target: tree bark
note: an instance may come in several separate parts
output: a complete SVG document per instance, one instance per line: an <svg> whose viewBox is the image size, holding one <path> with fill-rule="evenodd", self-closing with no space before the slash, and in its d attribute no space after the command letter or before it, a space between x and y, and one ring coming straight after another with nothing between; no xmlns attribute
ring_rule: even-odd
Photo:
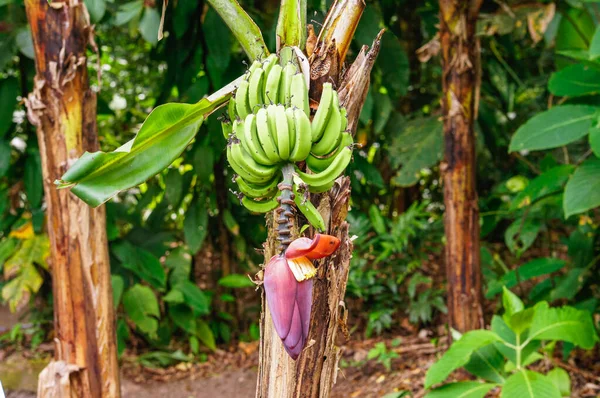
<svg viewBox="0 0 600 398"><path fill-rule="evenodd" d="M109 260L105 227L105 207L91 208L66 190L57 190L54 183L83 152L97 150L96 111L96 98L89 85L85 52L93 37L87 11L81 0L70 0L50 3L46 0L25 0L25 6L32 33L36 60L35 90L27 98L28 118L36 127L41 155L51 248L50 260L53 284L55 340L55 359L40 375L37 397L119 397L120 393Z"/></svg>
<svg viewBox="0 0 600 398"><path fill-rule="evenodd" d="M329 192L319 195L312 195L311 200L319 210L328 226L328 234L337 236L342 243L335 254L318 262L318 271L314 281L310 328L306 346L295 362L288 356L274 328L263 292L263 311L261 315L261 334L258 379L256 396L260 398L315 397L328 397L336 381L342 343L348 339L348 330L346 324L347 314L343 299L345 294L353 245L348 234L348 224L345 220L347 215L350 193L350 182L348 177L340 177ZM333 4L329 14L338 16L325 23L315 49L310 58L311 66L311 102L315 105L320 97L322 83L327 81L340 82L337 86L341 105L347 107L350 130L354 132L370 84L370 73L379 49L381 33L377 38L369 52L365 45L354 62L344 74L340 74L346 52L365 5L362 0L340 0ZM265 245L265 264L276 253L279 243L276 239L276 222L270 214L266 219L269 227L269 237ZM293 236L299 236L296 229ZM297 218L295 224L299 225Z"/></svg>
<svg viewBox="0 0 600 398"><path fill-rule="evenodd" d="M480 59L479 44L475 34L477 17L482 0L440 0L440 36L443 71L442 83L443 87L442 102L445 148L445 159L441 166L444 182L445 224L446 245L445 256L448 290L448 307L449 323L451 327L461 332L483 327L481 285L478 199L476 189L476 171L474 121L477 115Z"/></svg>

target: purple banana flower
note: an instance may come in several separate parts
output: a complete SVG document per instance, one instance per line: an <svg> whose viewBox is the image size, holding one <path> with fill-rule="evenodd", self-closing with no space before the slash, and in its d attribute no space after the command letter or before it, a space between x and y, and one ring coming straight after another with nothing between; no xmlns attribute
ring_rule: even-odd
<svg viewBox="0 0 600 398"><path fill-rule="evenodd" d="M300 238L291 243L284 255L276 255L272 257L265 268L264 279L264 285L267 301L276 331L282 342L286 351L295 361L306 344L309 330L312 301L313 276L317 273L310 259L319 259L330 255L338 248L340 241L336 237L325 235L317 234L314 239Z"/></svg>

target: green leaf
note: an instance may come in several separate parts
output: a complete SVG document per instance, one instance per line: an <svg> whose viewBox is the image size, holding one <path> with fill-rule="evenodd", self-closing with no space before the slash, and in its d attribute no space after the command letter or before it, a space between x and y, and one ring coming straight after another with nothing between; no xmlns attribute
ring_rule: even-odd
<svg viewBox="0 0 600 398"><path fill-rule="evenodd" d="M596 157L600 158L600 127L592 127L589 132L589 143L591 148L593 152Z"/></svg>
<svg viewBox="0 0 600 398"><path fill-rule="evenodd" d="M224 209L222 215L224 224L231 233L232 235L237 236L238 236L240 231L240 227L236 220L232 214L229 210L230 209Z"/></svg>
<svg viewBox="0 0 600 398"><path fill-rule="evenodd" d="M216 344L213 332L212 331L207 323L201 320L197 320L197 336L202 342L206 346L213 351L216 350Z"/></svg>
<svg viewBox="0 0 600 398"><path fill-rule="evenodd" d="M373 203L369 208L369 216L373 229L380 235L384 235L387 231L385 220L382 215L378 207Z"/></svg>
<svg viewBox="0 0 600 398"><path fill-rule="evenodd" d="M3 177L7 172L10 166L11 156L11 147L8 141L0 140L0 177Z"/></svg>
<svg viewBox="0 0 600 398"><path fill-rule="evenodd" d="M476 330L465 333L459 340L454 342L447 352L443 355L441 359L437 362L427 371L425 383L425 388L429 388L433 385L444 381L452 371L468 363L473 352L478 349L494 342L500 342L501 338L494 332L486 330Z"/></svg>
<svg viewBox="0 0 600 398"><path fill-rule="evenodd" d="M542 226L540 220L529 218L517 219L505 230L505 242L510 251L520 257L535 241Z"/></svg>
<svg viewBox="0 0 600 398"><path fill-rule="evenodd" d="M250 59L252 60L268 56L269 52L266 46L260 29L251 18L244 10L237 1L225 0L209 0L209 4L215 9L232 32Z"/></svg>
<svg viewBox="0 0 600 398"><path fill-rule="evenodd" d="M428 393L424 398L483 398L490 390L496 386L496 384L475 382L476 381L467 381L465 382L456 382L447 384Z"/></svg>
<svg viewBox="0 0 600 398"><path fill-rule="evenodd" d="M208 232L208 212L204 200L196 199L191 204L185 216L183 229L186 243L194 255L196 253L200 250Z"/></svg>
<svg viewBox="0 0 600 398"><path fill-rule="evenodd" d="M443 151L443 144L442 123L434 117L428 118L421 118L405 123L397 117L389 123L388 128L401 131L398 133L394 132L394 140L390 149L390 154L392 165L396 168L402 166L400 170L393 180L394 184L401 186L411 186L418 182L420 173L422 169L429 168L435 165L442 159Z"/></svg>
<svg viewBox="0 0 600 398"><path fill-rule="evenodd" d="M492 345L487 345L473 352L469 361L464 367L467 371L476 376L485 380L495 382L501 384L505 382L505 374L503 370L505 359L503 355Z"/></svg>
<svg viewBox="0 0 600 398"><path fill-rule="evenodd" d="M215 160L214 155L212 148L206 145L197 145L194 151L193 158L193 166L197 176L200 183L204 185L210 185L210 177L213 173L213 168Z"/></svg>
<svg viewBox="0 0 600 398"><path fill-rule="evenodd" d="M84 3L90 15L91 22L96 23L100 21L104 15L106 11L106 0L84 0Z"/></svg>
<svg viewBox="0 0 600 398"><path fill-rule="evenodd" d="M165 194L168 200L174 207L178 206L183 196L183 177L177 168L170 168L165 178L165 183L166 187Z"/></svg>
<svg viewBox="0 0 600 398"><path fill-rule="evenodd" d="M158 329L158 322L157 318L160 318L160 314L158 302L152 290L146 286L136 284L127 291L123 296L123 305L126 313L135 324L138 329L152 338L156 338L156 333Z"/></svg>
<svg viewBox="0 0 600 398"><path fill-rule="evenodd" d="M117 345L117 349L118 357L121 357L126 348L126 343L129 338L129 329L126 322L122 319L118 319L116 329Z"/></svg>
<svg viewBox="0 0 600 398"><path fill-rule="evenodd" d="M117 11L115 19L115 25L119 26L127 23L136 17L140 15L143 9L144 5L143 0L139 0L131 2L120 5Z"/></svg>
<svg viewBox="0 0 600 398"><path fill-rule="evenodd" d="M519 370L508 378L502 390L501 398L513 398L517 397L522 398L560 398L561 394L551 381L544 376L536 372L525 370Z"/></svg>
<svg viewBox="0 0 600 398"><path fill-rule="evenodd" d="M140 278L146 281L156 288L164 288L166 285L166 274L158 258L148 251L132 245L128 242L124 241L113 245L112 250L113 254L121 261L123 267L129 269Z"/></svg>
<svg viewBox="0 0 600 398"><path fill-rule="evenodd" d="M571 268L564 276L558 277L553 279L554 288L550 294L550 300L566 299L570 300L573 299L582 288L586 280L585 275L588 271L584 268Z"/></svg>
<svg viewBox="0 0 600 398"><path fill-rule="evenodd" d="M221 286L231 288L238 288L255 287L255 284L249 279L247 275L237 274L231 274L219 279L218 284Z"/></svg>
<svg viewBox="0 0 600 398"><path fill-rule="evenodd" d="M15 38L15 42L18 48L22 54L31 59L35 59L35 55L31 33L31 32L28 26L24 26L18 29Z"/></svg>
<svg viewBox="0 0 600 398"><path fill-rule="evenodd" d="M204 293L195 284L190 281L185 281L178 284L175 288L180 291L183 295L185 299L185 303L193 309L195 313L201 315L205 315L209 314L209 306L210 304L208 299Z"/></svg>
<svg viewBox="0 0 600 398"><path fill-rule="evenodd" d="M0 271L2 271L5 262L8 258L12 256L16 249L18 245L19 240L12 238L7 238L0 241Z"/></svg>
<svg viewBox="0 0 600 398"><path fill-rule="evenodd" d="M593 94L600 92L600 71L596 69L580 63L580 64L571 65L559 71L552 74L548 86L550 92L555 95L560 96L573 96L571 97Z"/></svg>
<svg viewBox="0 0 600 398"><path fill-rule="evenodd" d="M509 152L524 150L538 150L554 148L566 145L581 138L586 135L598 113L598 107L583 105L561 105L552 108L536 115L519 128L513 136L510 143Z"/></svg>
<svg viewBox="0 0 600 398"><path fill-rule="evenodd" d="M569 374L562 368L556 367L547 373L546 376L555 386L559 391L563 397L571 397L571 382Z"/></svg>
<svg viewBox="0 0 600 398"><path fill-rule="evenodd" d="M584 212L600 206L600 158L593 157L588 159L577 168L567 183L565 188L565 192L563 200L563 206L566 219L572 215Z"/></svg>
<svg viewBox="0 0 600 398"><path fill-rule="evenodd" d="M600 57L600 27L597 27L595 32L592 38L588 51L589 57L590 59L594 59L598 57Z"/></svg>
<svg viewBox="0 0 600 398"><path fill-rule="evenodd" d="M193 312L188 306L184 305L169 305L169 315L177 327L181 328L181 329L190 334L195 335L197 334L197 328L196 317Z"/></svg>
<svg viewBox="0 0 600 398"><path fill-rule="evenodd" d="M43 196L43 185L40 154L39 150L35 151L29 151L25 163L23 181L28 200L31 208L35 209L40 207Z"/></svg>
<svg viewBox="0 0 600 398"><path fill-rule="evenodd" d="M17 101L17 97L19 94L19 84L17 79L13 77L10 77L0 80L0 102L2 105L0 108L0 139L5 136L5 135L13 124L13 114Z"/></svg>
<svg viewBox="0 0 600 398"><path fill-rule="evenodd" d="M513 270L510 271L504 275L499 280L491 282L486 295L487 298L491 298L502 291L503 287L510 288L514 287L519 283L537 277L555 272L561 269L566 265L566 261L556 258L537 258L526 263Z"/></svg>
<svg viewBox="0 0 600 398"><path fill-rule="evenodd" d="M561 166L554 167L546 171L530 181L528 185L511 201L511 209L514 210L528 206L540 199L553 193L560 192L563 188L572 172L576 168L572 165L559 165Z"/></svg>
<svg viewBox="0 0 600 398"><path fill-rule="evenodd" d="M165 104L155 108L145 121L135 138L114 151L109 153L102 152L86 153L68 170L59 182L61 187L71 188L72 192L90 205L95 207L105 202L121 191L142 183L171 164L183 151L196 134L205 117L227 98L228 94L216 94L214 100L204 99L196 104Z"/></svg>
<svg viewBox="0 0 600 398"><path fill-rule="evenodd" d="M373 127L375 133L378 134L382 132L388 121L392 113L393 109L392 101L389 96L385 93L378 92L374 94L374 99L375 103L374 110L372 116L374 120Z"/></svg>
<svg viewBox="0 0 600 398"><path fill-rule="evenodd" d="M502 297L503 307L505 311L505 315L509 318L514 314L520 312L524 309L524 305L520 298L513 293L505 287L503 287L503 295Z"/></svg>
<svg viewBox="0 0 600 398"><path fill-rule="evenodd" d="M169 253L165 261L165 266L170 269L169 280L171 286L175 286L180 283L189 280L191 271L192 257L186 249L182 247L177 247Z"/></svg>
<svg viewBox="0 0 600 398"><path fill-rule="evenodd" d="M158 32L160 24L160 15L158 11L154 8L150 7L145 7L144 12L139 24L139 30L142 36L146 41L154 46L158 43Z"/></svg>
<svg viewBox="0 0 600 398"><path fill-rule="evenodd" d="M409 82L409 75L410 69L407 55L395 34L390 31L386 31L381 40L381 53L386 56L376 58L376 66L381 70L382 76L382 81L394 99L407 93Z"/></svg>
<svg viewBox="0 0 600 398"><path fill-rule="evenodd" d="M163 301L174 304L180 304L185 302L185 299L183 294L181 291L174 288L162 298Z"/></svg>
<svg viewBox="0 0 600 398"><path fill-rule="evenodd" d="M119 306L124 289L124 281L122 277L118 275L112 275L111 277L111 281L113 296L113 305L115 309Z"/></svg>
<svg viewBox="0 0 600 398"><path fill-rule="evenodd" d="M598 340L598 339L592 318L589 312L585 310L578 310L572 307L565 306L558 308L550 308L547 302L541 302L534 307L535 312L529 334L528 340L539 340L566 341L572 343L585 349L592 349Z"/></svg>

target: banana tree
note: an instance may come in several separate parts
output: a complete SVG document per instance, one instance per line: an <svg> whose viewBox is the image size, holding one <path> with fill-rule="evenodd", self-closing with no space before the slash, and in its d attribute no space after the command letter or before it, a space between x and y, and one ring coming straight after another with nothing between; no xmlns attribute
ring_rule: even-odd
<svg viewBox="0 0 600 398"><path fill-rule="evenodd" d="M343 172L352 157L352 137L370 84L370 73L379 50L382 31L370 47L363 46L352 64L343 68L351 41L365 6L364 0L340 0L334 2L317 37L312 26L306 24L306 0L282 0L276 32L277 53L269 55L260 30L235 0L209 0L211 4L231 30L252 62L247 73L196 104L167 104L157 107L148 117L134 139L112 152L85 153L57 182L59 188L67 188L91 206L99 206L121 191L141 183L170 165L195 137L203 120L227 105L221 120L224 134L228 141L227 158L236 175L241 203L253 212L267 213L268 238L264 245L266 268L257 275L257 283L264 283L259 372L257 392L258 397L328 396L335 379L340 355L339 338L347 338L346 317L343 302L352 248L345 219L348 212L350 185Z"/></svg>

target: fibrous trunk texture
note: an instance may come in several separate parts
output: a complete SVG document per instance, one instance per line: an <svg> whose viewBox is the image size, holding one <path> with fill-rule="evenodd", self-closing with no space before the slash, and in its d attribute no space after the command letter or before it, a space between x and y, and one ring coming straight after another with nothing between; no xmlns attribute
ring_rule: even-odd
<svg viewBox="0 0 600 398"><path fill-rule="evenodd" d="M444 183L445 221L446 248L445 252L448 292L448 307L449 323L451 327L461 332L483 327L481 296L481 286L478 200L475 181L476 168L475 149L474 122L477 112L479 77L479 44L475 36L476 22L482 0L440 0L440 36L443 70L443 93L442 101L445 147L445 159L441 167Z"/></svg>
<svg viewBox="0 0 600 398"><path fill-rule="evenodd" d="M318 195L312 195L311 199L322 215L328 228L327 234L338 237L341 242L339 249L332 256L317 262L318 271L314 281L310 329L306 346L296 361L292 360L285 351L273 325L263 292L263 310L261 318L261 335L258 379L256 396L260 398L317 397L328 397L336 380L342 343L348 339L347 316L344 299L353 245L348 233L348 224L345 220L348 210L350 191L349 177L340 177L329 192ZM352 65L341 75L341 70L347 50L365 5L362 0L335 1L318 39L309 35L307 45L311 66L311 103L318 104L323 82L333 82L340 96L340 104L348 110L349 128L353 133L369 87L371 70L379 50L379 35L370 50L364 46ZM277 223L273 216L268 216L269 236L265 246L265 264L277 251L279 243L277 239ZM302 225L297 215L294 225ZM293 236L298 238L298 230L293 230Z"/></svg>
<svg viewBox="0 0 600 398"><path fill-rule="evenodd" d="M31 29L36 59L35 87L27 100L29 121L36 126L41 155L48 220L48 231L51 242L50 258L53 286L55 341L55 360L40 374L37 397L119 397L120 394L109 261L105 228L105 207L91 208L66 190L57 190L54 183L84 151L94 151L97 147L96 114L96 98L89 86L85 52L92 35L88 14L82 1L72 0L51 3L46 0L25 0L26 10Z"/></svg>

